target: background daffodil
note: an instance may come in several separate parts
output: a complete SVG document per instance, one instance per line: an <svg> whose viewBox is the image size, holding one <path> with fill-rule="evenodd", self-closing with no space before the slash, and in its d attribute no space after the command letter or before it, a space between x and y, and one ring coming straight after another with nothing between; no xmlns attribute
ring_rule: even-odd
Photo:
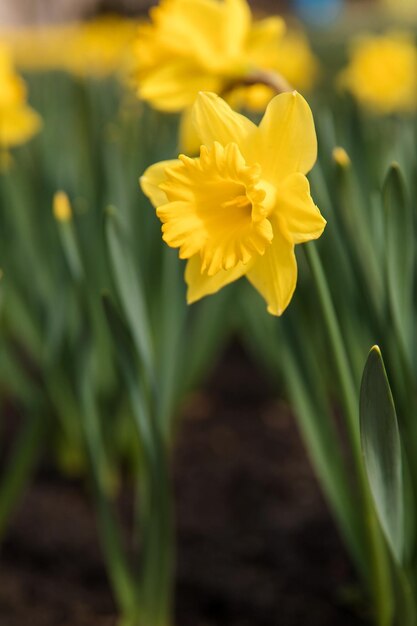
<svg viewBox="0 0 417 626"><path fill-rule="evenodd" d="M342 87L350 91L359 102L376 113L385 114L410 112L417 109L417 50L412 33L392 32L377 36L373 35L363 36L352 42L350 54L350 62L346 69L340 74L339 83Z"/></svg>
<svg viewBox="0 0 417 626"><path fill-rule="evenodd" d="M277 45L285 29L283 20L274 16L254 23L246 0L162 0L160 5L150 10L151 23L139 26L135 50L137 68L135 74L139 97L151 103L155 108L165 111L181 111L192 105L199 91L204 90L222 93L257 70L269 69L274 65L273 56Z"/></svg>
<svg viewBox="0 0 417 626"><path fill-rule="evenodd" d="M294 245L320 237L326 224L310 195L309 184L305 175L316 162L317 144L312 114L307 102L296 92L278 95L271 101L259 126L232 110L224 100L212 93L200 93L193 108L193 120L201 142L200 157L192 158L182 155L176 160L161 162L149 167L141 178L141 186L152 202L162 223L163 238L168 245L179 249L180 258L188 259L185 276L188 287L187 300L191 303L245 275L266 300L269 313L280 316L290 302L296 285L297 269Z"/></svg>

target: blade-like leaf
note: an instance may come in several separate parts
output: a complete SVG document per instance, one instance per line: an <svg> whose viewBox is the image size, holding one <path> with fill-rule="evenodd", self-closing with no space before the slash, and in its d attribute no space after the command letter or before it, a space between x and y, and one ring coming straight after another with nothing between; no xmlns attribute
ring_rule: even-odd
<svg viewBox="0 0 417 626"><path fill-rule="evenodd" d="M383 196L385 215L385 244L386 274L389 300L394 322L404 347L407 351L412 344L413 320L412 312L414 275L414 240L412 208L407 196L405 184L400 168L397 164L393 163L388 172L384 183Z"/></svg>
<svg viewBox="0 0 417 626"><path fill-rule="evenodd" d="M138 352L149 377L152 378L154 357L148 310L141 278L133 260L128 235L120 216L114 208L109 208L107 212L106 230L108 246L112 268L120 299Z"/></svg>
<svg viewBox="0 0 417 626"><path fill-rule="evenodd" d="M404 516L403 483L401 444L396 412L392 395L381 353L378 347L374 346L371 350L365 366L362 379L360 399L360 415L361 441L366 470L379 521L395 558L400 564L403 560L404 542Z"/></svg>

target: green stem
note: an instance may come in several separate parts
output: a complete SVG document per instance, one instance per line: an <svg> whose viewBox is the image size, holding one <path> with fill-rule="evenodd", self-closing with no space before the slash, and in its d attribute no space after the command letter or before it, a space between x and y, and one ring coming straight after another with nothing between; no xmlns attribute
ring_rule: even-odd
<svg viewBox="0 0 417 626"><path fill-rule="evenodd" d="M82 421L87 449L89 454L98 519L99 530L101 542L108 572L117 602L124 617L128 620L131 615L135 613L136 603L135 582L127 562L126 555L124 551L117 521L109 499L109 488L106 478L106 470L107 466L105 457L99 418L91 389L91 384L89 375L83 375L81 386L81 402L83 410Z"/></svg>
<svg viewBox="0 0 417 626"><path fill-rule="evenodd" d="M148 406L143 401L143 395L138 384L134 384L130 375L128 381L134 417L139 438L143 443L144 461L140 496L141 506L140 527L143 544L143 559L141 573L140 593L143 605L140 618L134 626L171 626L174 562L174 539L169 454L160 428L161 422L155 419Z"/></svg>
<svg viewBox="0 0 417 626"><path fill-rule="evenodd" d="M368 575L368 584L372 590L376 609L376 619L379 626L389 626L392 621L393 604L390 573L388 560L383 538L376 518L362 459L358 413L358 396L349 364L341 332L325 275L315 244L306 244L304 248L306 257L314 280L334 358L334 363L339 381L342 400L345 411L347 431L363 509L364 525L369 547L370 571Z"/></svg>
<svg viewBox="0 0 417 626"><path fill-rule="evenodd" d="M47 424L47 420L43 414L37 413L36 415L27 417L11 453L9 462L5 469L0 486L0 539L2 541L10 519L21 497L22 493L27 485L32 475L39 456Z"/></svg>

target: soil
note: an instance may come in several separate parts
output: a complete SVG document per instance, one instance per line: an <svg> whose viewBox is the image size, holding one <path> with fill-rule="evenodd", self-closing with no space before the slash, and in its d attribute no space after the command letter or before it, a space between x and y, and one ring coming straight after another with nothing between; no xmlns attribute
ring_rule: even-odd
<svg viewBox="0 0 417 626"><path fill-rule="evenodd" d="M306 626L364 626L349 602L355 580L344 550L310 467L289 408L277 398L261 373L240 348L227 352L204 391L190 398L184 409L183 427L177 447L174 466L178 541L176 624L183 626ZM2 548L0 574L0 626L116 626L116 613L100 556L93 510L83 485L65 479L42 469L25 496Z"/></svg>

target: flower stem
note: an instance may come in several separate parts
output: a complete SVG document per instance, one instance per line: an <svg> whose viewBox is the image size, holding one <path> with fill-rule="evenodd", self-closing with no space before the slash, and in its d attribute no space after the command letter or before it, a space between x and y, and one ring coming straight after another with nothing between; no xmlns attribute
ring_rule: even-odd
<svg viewBox="0 0 417 626"><path fill-rule="evenodd" d="M134 578L129 566L123 546L119 527L109 497L109 489L106 483L106 471L107 467L99 419L91 385L91 381L89 375L83 375L80 387L80 393L85 441L89 456L95 501L98 519L98 525L100 537L108 573L115 596L123 616L129 619L135 612L137 603Z"/></svg>

